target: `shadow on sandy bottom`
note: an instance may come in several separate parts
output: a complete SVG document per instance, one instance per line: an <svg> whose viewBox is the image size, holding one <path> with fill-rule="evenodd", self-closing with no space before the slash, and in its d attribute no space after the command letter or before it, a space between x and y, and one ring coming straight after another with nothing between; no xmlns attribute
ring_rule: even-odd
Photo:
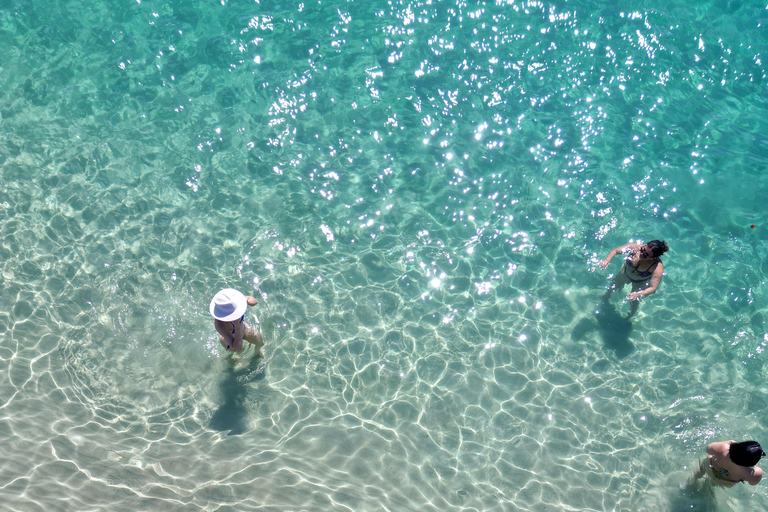
<svg viewBox="0 0 768 512"><path fill-rule="evenodd" d="M600 302L595 311L595 319L583 318L573 329L571 336L574 341L579 341L596 332L602 340L605 347L614 352L619 359L625 358L634 351L634 346L629 339L633 328L632 322L619 314L615 306L608 302Z"/></svg>
<svg viewBox="0 0 768 512"><path fill-rule="evenodd" d="M240 435L248 429L248 416L247 397L252 387L249 383L262 380L265 376L265 371L256 372L262 362L263 357L253 357L246 367L237 370L234 366L227 368L225 376L220 384L222 402L211 417L209 425L211 429L222 431L228 431L228 435Z"/></svg>

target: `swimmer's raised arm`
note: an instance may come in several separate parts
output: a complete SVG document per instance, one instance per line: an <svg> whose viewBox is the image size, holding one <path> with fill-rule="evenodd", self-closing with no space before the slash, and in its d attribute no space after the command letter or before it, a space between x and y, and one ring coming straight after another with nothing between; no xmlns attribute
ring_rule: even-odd
<svg viewBox="0 0 768 512"><path fill-rule="evenodd" d="M631 249L635 249L640 246L636 243L628 243L617 247L611 250L608 254L605 259L599 262L600 269L606 269L613 257L620 253L623 253Z"/></svg>

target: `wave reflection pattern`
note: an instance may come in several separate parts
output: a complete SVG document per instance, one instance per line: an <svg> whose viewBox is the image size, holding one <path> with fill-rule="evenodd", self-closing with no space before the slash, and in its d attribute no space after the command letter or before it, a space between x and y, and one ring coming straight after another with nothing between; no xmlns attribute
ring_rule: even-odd
<svg viewBox="0 0 768 512"><path fill-rule="evenodd" d="M115 510L607 510L724 509L723 496L685 485L708 441L765 435L764 381L766 244L761 218L766 186L765 10L734 2L670 2L638 8L578 2L500 1L141 2L116 5L98 2L17 3L0 7L0 36L9 52L0 58L0 267L0 375L6 456L0 467L0 486L10 508L34 510L70 505ZM625 302L599 303L607 277L595 265L613 246L648 236L670 241L662 287L630 323ZM207 309L211 295L227 285L259 297L250 321L262 320L266 357L222 355ZM727 499L759 509L768 499L761 487L730 490Z"/></svg>

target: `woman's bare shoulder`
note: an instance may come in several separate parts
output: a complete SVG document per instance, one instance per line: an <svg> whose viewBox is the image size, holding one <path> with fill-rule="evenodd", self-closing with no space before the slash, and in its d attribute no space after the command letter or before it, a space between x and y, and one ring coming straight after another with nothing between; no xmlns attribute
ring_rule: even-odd
<svg viewBox="0 0 768 512"><path fill-rule="evenodd" d="M731 442L725 441L727 442L716 442L710 443L707 447L706 452L711 455L721 455L728 451L730 447Z"/></svg>

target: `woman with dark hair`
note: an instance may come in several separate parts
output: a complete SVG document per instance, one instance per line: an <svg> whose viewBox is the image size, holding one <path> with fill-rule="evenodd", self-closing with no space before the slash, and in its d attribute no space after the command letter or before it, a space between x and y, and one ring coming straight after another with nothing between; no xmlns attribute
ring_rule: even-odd
<svg viewBox="0 0 768 512"><path fill-rule="evenodd" d="M755 485L760 482L764 471L756 465L761 457L766 455L758 442L752 440L737 443L733 439L725 442L714 442L709 444L706 449L708 457L703 460L694 478L698 478L706 474L710 477L713 484L726 487L731 487L741 482L747 482L751 485Z"/></svg>
<svg viewBox="0 0 768 512"><path fill-rule="evenodd" d="M670 249L665 241L653 240L646 244L638 243L629 243L612 249L604 260L599 262L600 268L605 269L615 255L620 253L626 255L623 265L602 299L607 301L615 290L623 288L627 284L632 283L632 291L626 296L632 303L631 309L627 318L632 317L637 311L641 297L650 295L656 291L661 281L663 273L663 265L659 257Z"/></svg>

